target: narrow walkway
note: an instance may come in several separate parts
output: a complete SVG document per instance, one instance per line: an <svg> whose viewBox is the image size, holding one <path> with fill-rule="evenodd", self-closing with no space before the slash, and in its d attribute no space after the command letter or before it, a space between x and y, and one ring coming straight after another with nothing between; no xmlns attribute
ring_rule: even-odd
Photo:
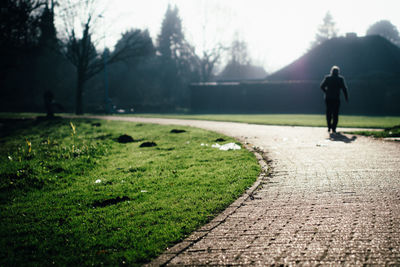
<svg viewBox="0 0 400 267"><path fill-rule="evenodd" d="M400 143L377 140L358 136L340 135L331 138L324 128L267 126L235 123L129 118L136 121L195 126L232 136L261 148L270 160L271 175L265 178L252 197L245 200L217 225L215 220L196 233L201 237L196 238L192 237L163 254L152 264L185 265L253 265L264 266L273 264L296 265L346 265L351 266L372 265L391 265L400 266Z"/></svg>

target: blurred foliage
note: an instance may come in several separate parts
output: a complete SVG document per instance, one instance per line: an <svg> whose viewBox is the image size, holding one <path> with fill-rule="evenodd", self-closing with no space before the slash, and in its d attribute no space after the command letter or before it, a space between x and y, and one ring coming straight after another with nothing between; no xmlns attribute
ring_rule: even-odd
<svg viewBox="0 0 400 267"><path fill-rule="evenodd" d="M379 35L385 38L390 41L394 44L398 46L400 46L400 37L399 32L396 26L391 23L390 21L386 20L382 20L375 23L369 27L366 33L366 35Z"/></svg>

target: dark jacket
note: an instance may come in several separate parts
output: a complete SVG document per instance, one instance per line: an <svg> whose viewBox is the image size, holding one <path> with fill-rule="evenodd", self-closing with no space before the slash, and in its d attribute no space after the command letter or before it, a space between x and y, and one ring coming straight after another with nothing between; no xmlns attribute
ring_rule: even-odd
<svg viewBox="0 0 400 267"><path fill-rule="evenodd" d="M325 93L325 98L331 100L340 100L340 90L344 90L343 91L346 101L348 98L347 88L343 77L342 76L328 75L330 76L325 76L324 80L322 82L320 87Z"/></svg>

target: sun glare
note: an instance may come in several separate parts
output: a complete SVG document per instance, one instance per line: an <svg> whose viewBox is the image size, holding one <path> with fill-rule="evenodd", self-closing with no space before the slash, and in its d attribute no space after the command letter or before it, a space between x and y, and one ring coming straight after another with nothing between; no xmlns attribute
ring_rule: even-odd
<svg viewBox="0 0 400 267"><path fill-rule="evenodd" d="M196 51L201 53L203 49L208 49L218 43L229 46L235 33L246 42L253 62L263 66L269 72L274 71L288 64L306 52L314 39L318 28L327 12L330 12L338 28L340 35L344 35L348 32L354 32L359 36L364 35L368 27L377 21L388 18L396 26L400 27L400 19L395 10L400 10L400 1L393 0L381 1L366 1L356 0L352 1L338 0L333 2L316 0L302 1L294 1L284 0L271 2L267 1L253 0L245 1L235 0L195 1L181 0L159 1L155 0L141 1L119 0L116 6L114 1L104 0L108 2L106 12L107 28L107 46L112 46L120 36L120 32L132 28L147 28L155 41L160 30L161 22L168 4L174 5L178 7L186 38L196 47Z"/></svg>

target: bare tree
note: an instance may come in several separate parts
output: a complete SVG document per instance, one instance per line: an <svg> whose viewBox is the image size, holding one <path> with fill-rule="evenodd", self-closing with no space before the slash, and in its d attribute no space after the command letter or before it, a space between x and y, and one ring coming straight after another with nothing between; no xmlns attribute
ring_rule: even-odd
<svg viewBox="0 0 400 267"><path fill-rule="evenodd" d="M230 62L233 62L234 64L243 65L249 65L251 62L248 51L248 49L246 41L240 39L239 34L235 33L230 49Z"/></svg>
<svg viewBox="0 0 400 267"><path fill-rule="evenodd" d="M216 68L220 67L221 62L228 53L227 53L230 49L229 45L224 45L220 34L215 34L221 30L221 20L224 20L227 16L226 10L222 8L218 3L210 3L202 2L198 11L201 15L202 37L202 44L201 51L197 55L200 80L202 82L208 82L212 81L215 74Z"/></svg>
<svg viewBox="0 0 400 267"><path fill-rule="evenodd" d="M228 48L224 47L220 43L213 48L208 50L204 50L201 58L199 58L200 70L201 81L203 82L207 82L211 81L211 80L215 67L220 61L223 54Z"/></svg>
<svg viewBox="0 0 400 267"><path fill-rule="evenodd" d="M95 0L77 1L68 0L66 5L61 9L66 32L64 54L69 61L75 66L77 82L76 87L76 96L75 110L76 114L83 114L83 95L85 83L91 78L103 70L106 64L111 64L122 60L128 58L136 57L151 53L152 49L148 42L139 42L143 38L136 38L139 35L134 33L124 35L125 41L121 43L108 58L106 53L101 53L97 51L96 46L100 40L91 40L96 30L96 26L97 19L101 17L103 13L96 10ZM79 19L78 23L74 20ZM76 33L81 33L80 36Z"/></svg>
<svg viewBox="0 0 400 267"><path fill-rule="evenodd" d="M251 60L249 56L247 44L244 40L240 39L239 35L236 31L233 38L232 43L229 49L229 57L228 61L226 65L220 74L220 77L231 79L235 79L239 77L244 77L244 72L246 71L247 67L251 65Z"/></svg>

